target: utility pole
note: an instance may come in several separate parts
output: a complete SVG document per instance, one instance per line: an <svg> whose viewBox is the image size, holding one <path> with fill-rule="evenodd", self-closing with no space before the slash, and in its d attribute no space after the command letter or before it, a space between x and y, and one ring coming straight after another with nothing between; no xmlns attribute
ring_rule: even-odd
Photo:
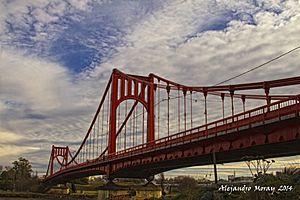
<svg viewBox="0 0 300 200"><path fill-rule="evenodd" d="M217 175L216 159L215 150L214 152L213 150L213 158L214 170L214 174L215 184L219 183L218 182Z"/></svg>

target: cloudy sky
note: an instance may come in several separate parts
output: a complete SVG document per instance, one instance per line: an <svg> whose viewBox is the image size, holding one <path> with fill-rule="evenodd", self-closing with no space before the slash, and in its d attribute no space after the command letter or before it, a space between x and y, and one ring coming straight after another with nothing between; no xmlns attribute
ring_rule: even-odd
<svg viewBox="0 0 300 200"><path fill-rule="evenodd" d="M300 5L298 0L246 0L242 1L226 0L207 1L203 0L113 0L35 0L0 0L0 165L8 165L22 155L32 161L34 169L42 172L46 169L52 144L77 146L81 141L95 112L104 87L113 68L118 68L124 72L145 75L151 72L188 85L212 85L245 71L299 45L300 19ZM299 60L300 52L297 51L267 66L232 81L231 83L268 80L300 75ZM276 168L286 164L299 162L298 157L279 159ZM228 164L219 168L241 169L247 167L243 164ZM196 167L187 170L192 174L206 171ZM183 172L178 170L172 174ZM223 170L224 174L229 173Z"/></svg>

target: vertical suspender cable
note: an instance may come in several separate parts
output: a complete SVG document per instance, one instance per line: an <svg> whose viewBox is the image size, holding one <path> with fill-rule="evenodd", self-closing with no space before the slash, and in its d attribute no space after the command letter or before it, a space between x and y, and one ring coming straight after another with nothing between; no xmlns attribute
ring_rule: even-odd
<svg viewBox="0 0 300 200"><path fill-rule="evenodd" d="M231 103L232 117L234 114L234 102L233 101L234 91L231 87L230 89ZM235 118L232 118L232 122L234 119Z"/></svg>
<svg viewBox="0 0 300 200"><path fill-rule="evenodd" d="M169 115L170 109L170 93L169 95L170 91L170 87L168 84L167 89L167 134L169 137L170 131L170 121L169 117L170 119L170 113Z"/></svg>
<svg viewBox="0 0 300 200"><path fill-rule="evenodd" d="M92 133L90 133L89 136L89 150L88 148L89 154L89 161L91 159L92 147Z"/></svg>
<svg viewBox="0 0 300 200"><path fill-rule="evenodd" d="M207 92L204 88L203 95L204 93L205 107L204 113L205 117L205 125L207 131L207 121L208 123L207 114Z"/></svg>
<svg viewBox="0 0 300 200"><path fill-rule="evenodd" d="M224 100L225 94L223 93L221 93L222 107L222 112L223 120L225 117L224 104Z"/></svg>
<svg viewBox="0 0 300 200"><path fill-rule="evenodd" d="M183 92L184 98L184 130L186 131L187 130L186 117L186 91L184 88Z"/></svg>
<svg viewBox="0 0 300 200"><path fill-rule="evenodd" d="M125 127L124 132L124 151L126 148L126 130L127 124L126 122L124 129ZM125 102L125 119L127 115L127 99Z"/></svg>
<svg viewBox="0 0 300 200"><path fill-rule="evenodd" d="M84 161L88 160L87 159L87 148L88 140L86 140L85 145L85 150L84 157Z"/></svg>
<svg viewBox="0 0 300 200"><path fill-rule="evenodd" d="M118 107L118 128L120 128L120 104Z"/></svg>
<svg viewBox="0 0 300 200"><path fill-rule="evenodd" d="M117 137L117 150L121 149L120 148L120 143L121 135L120 135L115 136ZM118 122L118 130L120 127L120 104L118 107L118 120L117 118Z"/></svg>
<svg viewBox="0 0 300 200"><path fill-rule="evenodd" d="M97 117L97 152L96 157L98 157L99 153L99 119L101 114L99 113Z"/></svg>
<svg viewBox="0 0 300 200"><path fill-rule="evenodd" d="M105 106L103 106L102 115L102 119L101 134L101 153L102 155L102 151L104 143L104 118L105 114L104 116Z"/></svg>
<svg viewBox="0 0 300 200"><path fill-rule="evenodd" d="M193 96L192 89L190 92L191 99L190 102L190 111L191 125L191 130L193 127L193 111L192 113L193 109L192 111Z"/></svg>
<svg viewBox="0 0 300 200"><path fill-rule="evenodd" d="M177 104L178 108L178 132L180 132L180 89L178 86L178 106Z"/></svg>
<svg viewBox="0 0 300 200"><path fill-rule="evenodd" d="M135 127L136 125L135 129L136 127L136 144L138 144L138 108L139 104L137 104L136 109L135 123Z"/></svg>
<svg viewBox="0 0 300 200"><path fill-rule="evenodd" d="M93 136L92 140L93 144L92 142L93 146L93 157L91 158L95 158L95 142L96 128L96 124L94 124L93 131Z"/></svg>
<svg viewBox="0 0 300 200"><path fill-rule="evenodd" d="M134 140L135 139L134 136L134 130L135 128L134 119L135 121L134 117L135 113L135 109L134 108L132 119L132 134L131 132L132 136L132 146L134 146L135 145Z"/></svg>
<svg viewBox="0 0 300 200"><path fill-rule="evenodd" d="M144 115L145 113L144 106L142 106L143 111L142 116L142 144L144 144L144 136L145 132L144 125L145 121L143 120L145 120Z"/></svg>
<svg viewBox="0 0 300 200"><path fill-rule="evenodd" d="M133 143L134 145L133 146L137 145L136 144L136 107L134 108L133 119Z"/></svg>
<svg viewBox="0 0 300 200"><path fill-rule="evenodd" d="M105 144L108 148L108 143L109 137L108 139L109 135L109 119L110 105L110 90L108 93L108 100L107 107L106 120L106 124L107 128L105 129L107 129L106 136L106 144Z"/></svg>
<svg viewBox="0 0 300 200"><path fill-rule="evenodd" d="M132 129L131 133L132 141L132 146L134 146L135 145L134 140L134 117L135 109L133 112L132 120L131 118L132 122Z"/></svg>
<svg viewBox="0 0 300 200"><path fill-rule="evenodd" d="M158 98L157 102L158 110L158 118L157 116L158 120L158 124L157 122L158 126L158 131L157 129L158 134L157 139L159 139L160 124L160 102L161 104L160 99L160 89L158 86ZM160 83L160 81L158 78L158 83Z"/></svg>
<svg viewBox="0 0 300 200"><path fill-rule="evenodd" d="M126 134L127 134L127 140L128 138L127 145L129 149L131 146L131 141L132 141L131 137L132 123L132 115L131 115L128 121L129 125L128 123L128 130Z"/></svg>

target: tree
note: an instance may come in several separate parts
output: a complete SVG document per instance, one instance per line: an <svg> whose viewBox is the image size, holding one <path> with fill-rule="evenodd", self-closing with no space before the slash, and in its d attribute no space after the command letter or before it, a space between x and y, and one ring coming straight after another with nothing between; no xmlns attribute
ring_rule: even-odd
<svg viewBox="0 0 300 200"><path fill-rule="evenodd" d="M3 171L0 176L0 189L4 190L8 190L12 191L14 189L15 181L14 183L15 176L15 172L11 169L5 168L7 169Z"/></svg>
<svg viewBox="0 0 300 200"><path fill-rule="evenodd" d="M31 176L32 171L33 173L32 167L28 160L24 158L20 157L18 161L15 161L11 164L13 164L13 168L11 168L15 171L16 179L17 180L26 180L30 178Z"/></svg>
<svg viewBox="0 0 300 200"><path fill-rule="evenodd" d="M197 182L194 178L187 176L178 176L180 177L175 177L175 180L174 180L178 185L178 190L181 192L188 192L196 188L197 186Z"/></svg>
<svg viewBox="0 0 300 200"><path fill-rule="evenodd" d="M30 189L30 185L31 179L32 167L28 160L22 157L21 157L17 160L19 161L15 161L11 164L13 164L13 169L15 173L15 189L18 191L27 191Z"/></svg>
<svg viewBox="0 0 300 200"><path fill-rule="evenodd" d="M21 156L18 160L13 162L13 167L11 168L6 168L6 169L0 176L0 189L7 190L24 191L28 191L37 190L39 183L39 181L37 176L38 175L34 176L31 175L33 171L30 162L26 159L22 157Z"/></svg>
<svg viewBox="0 0 300 200"><path fill-rule="evenodd" d="M166 195L165 188L165 178L164 173L160 173L162 174L159 174L158 179L158 181L160 185L162 193L162 196L165 196Z"/></svg>
<svg viewBox="0 0 300 200"><path fill-rule="evenodd" d="M197 182L193 177L185 176L178 176L174 178L173 177L172 184L173 184L177 186L177 190L179 193L173 198L171 199L178 200L197 200L199 199L198 190L199 189L198 186Z"/></svg>

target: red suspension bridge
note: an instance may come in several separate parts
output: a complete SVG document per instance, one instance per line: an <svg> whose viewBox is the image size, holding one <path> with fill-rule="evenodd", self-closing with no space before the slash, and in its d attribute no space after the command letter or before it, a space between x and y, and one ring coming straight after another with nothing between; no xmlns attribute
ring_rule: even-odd
<svg viewBox="0 0 300 200"><path fill-rule="evenodd" d="M47 185L51 185L77 178L95 175L107 175L110 179L117 178L149 178L156 174L173 169L198 165L212 164L214 159L217 163L222 163L240 161L243 156L256 155L267 157L289 156L299 154L300 140L299 134L300 130L299 116L300 108L300 95L270 95L270 89L288 86L296 86L300 84L300 77L295 77L277 80L233 85L222 85L206 87L193 87L180 84L152 74L145 76L126 74L114 69L111 75L95 115L81 144L75 153L71 153L69 146L63 147L52 146L52 150L46 177L44 181Z"/></svg>

